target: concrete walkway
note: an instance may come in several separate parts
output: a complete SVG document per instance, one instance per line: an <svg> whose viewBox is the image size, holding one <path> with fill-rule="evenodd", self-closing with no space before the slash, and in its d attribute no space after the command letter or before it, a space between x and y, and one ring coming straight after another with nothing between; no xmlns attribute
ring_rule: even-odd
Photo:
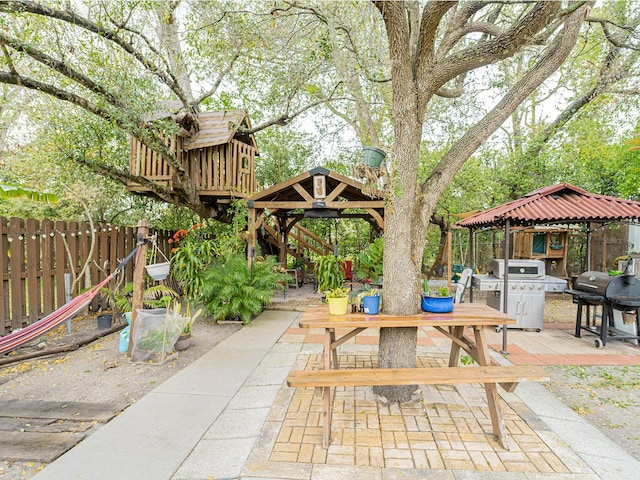
<svg viewBox="0 0 640 480"><path fill-rule="evenodd" d="M321 346L296 329L300 312L267 311L130 407L120 415L34 476L37 480L56 479L127 480L290 479L309 480L366 478L371 479L440 479L571 480L639 478L640 463L605 437L538 384L523 382L513 394L501 393L505 410L512 413L513 425L542 440L536 448L552 452L558 466L549 460L552 470L522 468L518 471L508 468L508 459L526 456L533 463L536 457L524 448L518 452L496 451L496 461L507 465L503 471L477 468L451 468L447 466L466 464L449 462L447 454L459 450L473 455L477 442L459 432L452 432L461 442L439 443L437 428L433 428L434 448L443 462L440 468L414 468L394 467L390 460L377 466L369 456L367 465L359 463L356 450L355 460L344 461L348 456L335 453L348 451L346 438L340 438L323 457L314 457L312 451L305 461L299 451L295 457L277 456L290 445L304 448L305 441L318 442L312 434L293 443L295 429L284 435L292 418L303 423L318 417L312 393L285 387L286 376L293 367L302 368L320 353ZM374 355L375 345L373 340L370 345L347 344L341 347L341 356ZM442 352L437 336L430 344L419 347L418 355L437 359ZM423 391L427 401L455 402L456 392ZM354 396L363 395L368 407L377 408L364 389ZM483 410L476 405L469 410L475 414ZM387 408L396 417L403 413L393 412L393 404ZM473 389L467 389L464 394L474 397ZM354 430L365 427L355 421ZM402 446L393 450L402 455ZM460 405L454 412L460 413L464 408Z"/></svg>

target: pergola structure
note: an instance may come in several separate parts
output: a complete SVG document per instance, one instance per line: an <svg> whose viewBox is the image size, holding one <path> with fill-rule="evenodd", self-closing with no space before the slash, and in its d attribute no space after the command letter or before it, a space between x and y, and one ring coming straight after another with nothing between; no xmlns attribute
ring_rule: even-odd
<svg viewBox="0 0 640 480"><path fill-rule="evenodd" d="M248 200L249 227L248 244L248 254L250 263L254 255L259 231L269 217L273 219L278 234L279 260L282 265L286 264L287 240L292 227L303 218L360 218L370 223L374 229L380 231L384 230L384 200L382 191L371 188L365 184L322 167L317 167L262 191L254 193Z"/></svg>

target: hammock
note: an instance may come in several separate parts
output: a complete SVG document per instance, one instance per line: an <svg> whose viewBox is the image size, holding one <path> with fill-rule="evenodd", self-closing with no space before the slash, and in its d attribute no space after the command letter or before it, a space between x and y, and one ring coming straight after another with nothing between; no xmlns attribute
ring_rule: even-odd
<svg viewBox="0 0 640 480"><path fill-rule="evenodd" d="M104 287L126 264L133 256L140 246L137 246L118 266L112 273L101 282L90 289L77 296L73 299L55 311L30 325L22 329L13 332L7 335L0 337L0 354L10 351L48 332L67 320L72 318L85 308L91 301L102 287Z"/></svg>

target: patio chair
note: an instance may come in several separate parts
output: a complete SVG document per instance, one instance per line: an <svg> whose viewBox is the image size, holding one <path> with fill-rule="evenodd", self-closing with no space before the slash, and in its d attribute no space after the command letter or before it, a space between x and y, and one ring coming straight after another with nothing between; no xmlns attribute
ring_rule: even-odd
<svg viewBox="0 0 640 480"><path fill-rule="evenodd" d="M460 275L460 279L456 286L455 297L455 303L463 303L463 298L466 290L470 289L473 270L470 268L466 268L462 270Z"/></svg>

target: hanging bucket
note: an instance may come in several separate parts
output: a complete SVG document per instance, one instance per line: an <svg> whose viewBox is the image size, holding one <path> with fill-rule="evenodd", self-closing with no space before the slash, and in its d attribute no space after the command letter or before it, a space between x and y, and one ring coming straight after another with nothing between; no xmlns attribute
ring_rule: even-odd
<svg viewBox="0 0 640 480"><path fill-rule="evenodd" d="M370 146L364 146L362 154L362 162L374 168L379 168L382 162L386 158L386 153L382 150L376 147Z"/></svg>
<svg viewBox="0 0 640 480"><path fill-rule="evenodd" d="M145 266L147 272L153 280L158 281L164 280L168 276L170 268L170 262L164 262L160 263L152 264Z"/></svg>

